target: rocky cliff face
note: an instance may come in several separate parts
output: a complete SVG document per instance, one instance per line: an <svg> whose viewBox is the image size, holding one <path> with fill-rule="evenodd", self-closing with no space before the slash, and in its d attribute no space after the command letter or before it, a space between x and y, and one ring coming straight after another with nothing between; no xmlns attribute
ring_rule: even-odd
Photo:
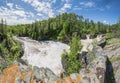
<svg viewBox="0 0 120 83"><path fill-rule="evenodd" d="M107 72L108 76L109 79L106 80L112 81L108 83L120 83L120 43L116 44L115 44L107 46L104 48L104 52L105 52L109 59L109 63L107 65L108 69L107 67L108 74Z"/></svg>

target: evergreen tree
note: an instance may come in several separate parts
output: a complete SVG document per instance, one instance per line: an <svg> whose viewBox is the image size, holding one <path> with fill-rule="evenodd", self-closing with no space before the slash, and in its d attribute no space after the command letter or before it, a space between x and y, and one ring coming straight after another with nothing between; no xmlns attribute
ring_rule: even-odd
<svg viewBox="0 0 120 83"><path fill-rule="evenodd" d="M70 43L69 42L70 48L70 53L64 52L62 56L62 61L63 59L64 64L67 64L63 67L66 67L64 68L65 70L67 75L70 75L72 73L78 73L80 68L81 68L81 64L78 58L78 51L79 53L82 47L80 43L80 41L79 37L73 37Z"/></svg>

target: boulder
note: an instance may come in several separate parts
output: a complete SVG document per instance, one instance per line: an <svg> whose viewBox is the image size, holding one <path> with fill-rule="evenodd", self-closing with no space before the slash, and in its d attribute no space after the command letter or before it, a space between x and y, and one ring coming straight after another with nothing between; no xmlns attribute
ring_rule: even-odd
<svg viewBox="0 0 120 83"><path fill-rule="evenodd" d="M45 71L46 78L53 80L57 80L59 78L52 72L54 71L52 71L48 68L46 68Z"/></svg>
<svg viewBox="0 0 120 83"><path fill-rule="evenodd" d="M55 82L56 82L58 78L49 68L40 68L36 66L34 66L33 70L34 80L35 78L37 82L38 81L42 82L43 79L45 82L46 83L52 82L50 83Z"/></svg>
<svg viewBox="0 0 120 83"><path fill-rule="evenodd" d="M42 81L45 77L46 76L45 73L45 69L44 68L40 68L36 66L35 65L33 69L34 79L36 79L36 81Z"/></svg>
<svg viewBox="0 0 120 83"><path fill-rule="evenodd" d="M14 63L18 64L18 66L21 72L23 73L31 70L30 66L28 65L27 61L23 60L24 59L20 59L16 62Z"/></svg>
<svg viewBox="0 0 120 83"><path fill-rule="evenodd" d="M106 44L106 40L107 39L103 38L96 44L99 46L103 48L104 48Z"/></svg>

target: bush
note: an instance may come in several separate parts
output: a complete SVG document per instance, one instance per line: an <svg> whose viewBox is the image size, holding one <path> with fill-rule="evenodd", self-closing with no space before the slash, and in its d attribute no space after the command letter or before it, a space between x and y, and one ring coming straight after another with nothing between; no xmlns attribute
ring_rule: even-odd
<svg viewBox="0 0 120 83"><path fill-rule="evenodd" d="M6 39L5 37L4 39L0 44L0 48L1 56L4 57L4 58L7 63L7 65L9 65L13 63L13 61L17 60L20 56L22 53L22 48L19 42L18 42L14 40L13 39L11 34L7 33Z"/></svg>
<svg viewBox="0 0 120 83"><path fill-rule="evenodd" d="M69 42L70 47L70 51L68 54L65 50L64 53L62 55L63 68L64 68L66 74L69 75L72 73L78 73L80 68L81 68L81 64L78 57L78 53L81 49L81 46L79 37L73 37L70 43Z"/></svg>

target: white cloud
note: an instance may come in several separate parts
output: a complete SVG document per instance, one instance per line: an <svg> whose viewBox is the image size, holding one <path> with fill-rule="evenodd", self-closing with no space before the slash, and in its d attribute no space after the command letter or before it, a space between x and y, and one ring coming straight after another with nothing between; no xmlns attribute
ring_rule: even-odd
<svg viewBox="0 0 120 83"><path fill-rule="evenodd" d="M34 21L26 18L19 19L19 22L17 17L16 19L14 16L12 17L8 20L7 21L8 24L12 25L15 24L13 25L18 24L25 24L32 23Z"/></svg>
<svg viewBox="0 0 120 83"><path fill-rule="evenodd" d="M95 5L95 3L93 2L80 2L80 6L81 5L85 7L94 7Z"/></svg>
<svg viewBox="0 0 120 83"><path fill-rule="evenodd" d="M76 10L82 10L82 8L76 7L72 9Z"/></svg>
<svg viewBox="0 0 120 83"><path fill-rule="evenodd" d="M15 7L15 8L19 10L24 8L22 8L22 7L16 4Z"/></svg>
<svg viewBox="0 0 120 83"><path fill-rule="evenodd" d="M35 16L34 15L32 12L28 12L23 9L16 9L12 7L10 8L12 9L9 9L5 7L1 6L0 9L0 19L6 19L7 20L7 24L11 25L16 24L23 24L30 23L34 20L29 19L31 16L31 18Z"/></svg>
<svg viewBox="0 0 120 83"><path fill-rule="evenodd" d="M74 6L73 9L74 10L82 10L82 8L78 6Z"/></svg>
<svg viewBox="0 0 120 83"><path fill-rule="evenodd" d="M12 3L7 3L7 6L12 9L14 4Z"/></svg>
<svg viewBox="0 0 120 83"><path fill-rule="evenodd" d="M105 20L103 20L103 23L108 24L110 24Z"/></svg>
<svg viewBox="0 0 120 83"><path fill-rule="evenodd" d="M64 6L58 11L61 13L66 12L68 10L66 9L71 9L72 5L73 4L66 4L68 3L64 4Z"/></svg>
<svg viewBox="0 0 120 83"><path fill-rule="evenodd" d="M54 11L51 6L52 4L52 3L48 1L44 2L41 2L37 0L21 0L29 4L38 12L42 13L46 15L48 15L48 17L53 17L54 15ZM57 0L53 0L54 4L56 1Z"/></svg>
<svg viewBox="0 0 120 83"><path fill-rule="evenodd" d="M62 0L60 1L69 3L71 1L69 0Z"/></svg>
<svg viewBox="0 0 120 83"><path fill-rule="evenodd" d="M13 14L18 15L22 17L26 17L25 11L21 10L17 10L13 11Z"/></svg>
<svg viewBox="0 0 120 83"><path fill-rule="evenodd" d="M71 8L72 4L64 4L64 7L67 8Z"/></svg>
<svg viewBox="0 0 120 83"><path fill-rule="evenodd" d="M54 16L54 12L58 10L54 10L52 7L52 4L56 3L56 0L47 0L43 1L35 0L20 0L23 1L28 4L31 5L36 12L38 14L34 15L35 13L28 10L26 10L18 4L11 3L7 3L6 1L6 7L4 6L5 7L1 6L0 9L0 19L6 19L8 24L21 24L25 23L24 24L33 22L35 19L45 19L49 17L53 17Z"/></svg>
<svg viewBox="0 0 120 83"><path fill-rule="evenodd" d="M36 14L39 16L43 16L43 14L39 13Z"/></svg>

